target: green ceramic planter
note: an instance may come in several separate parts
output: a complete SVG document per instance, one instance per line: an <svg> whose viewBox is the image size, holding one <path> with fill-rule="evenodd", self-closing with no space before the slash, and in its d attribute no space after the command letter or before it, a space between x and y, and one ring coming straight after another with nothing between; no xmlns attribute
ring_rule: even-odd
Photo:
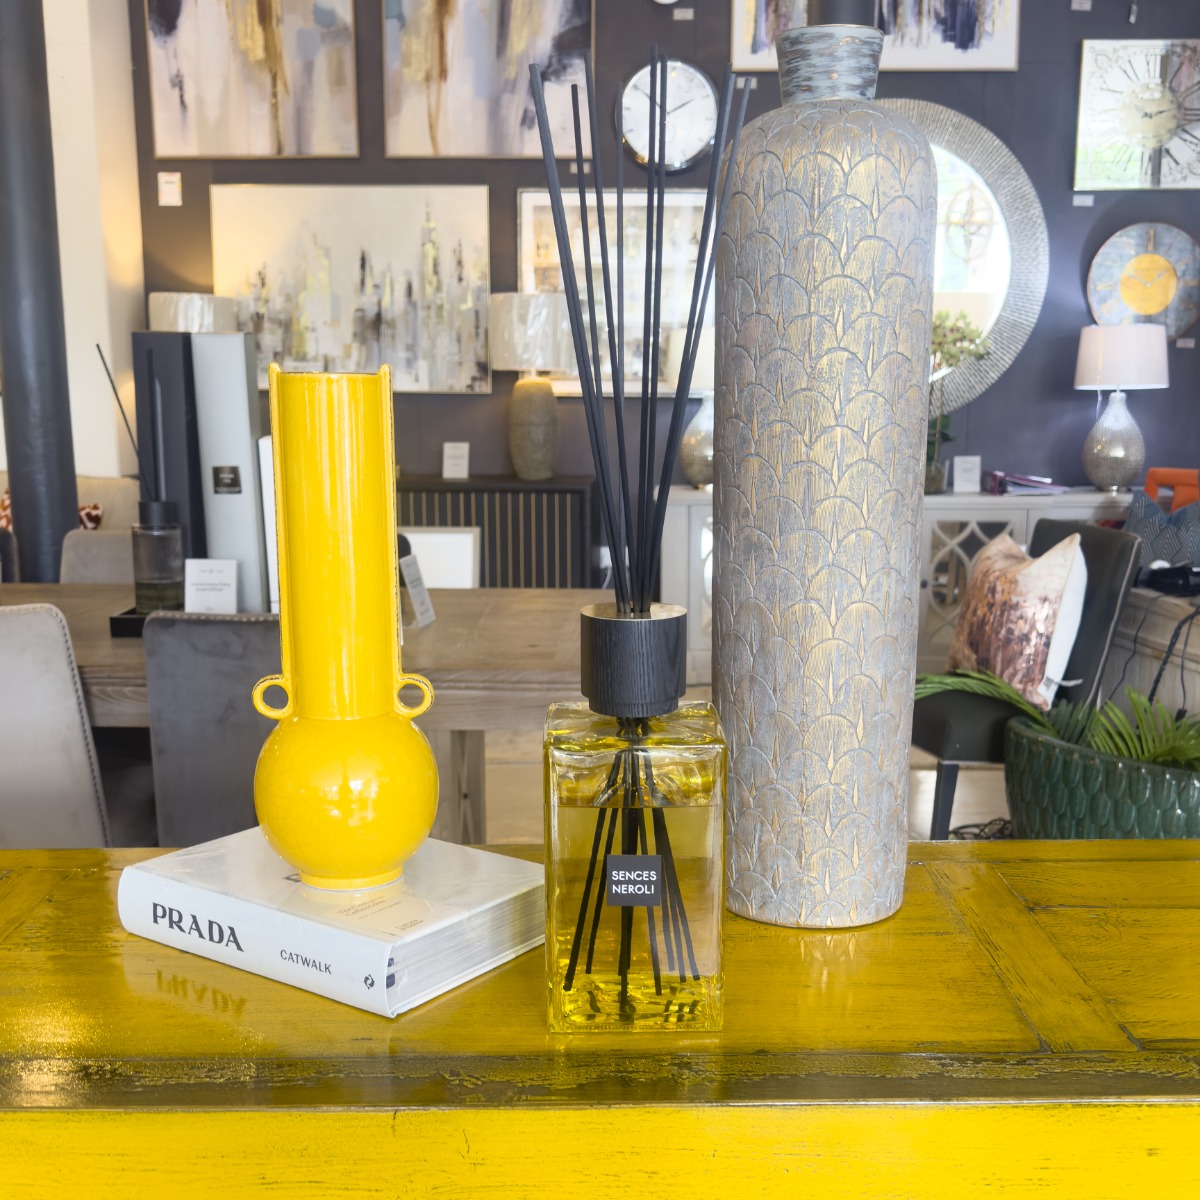
<svg viewBox="0 0 1200 1200"><path fill-rule="evenodd" d="M1005 744L1005 784L1015 838L1167 838L1200 837L1200 773L1125 759L1064 742L1040 732L1023 718L1016 718L1007 725Z"/></svg>

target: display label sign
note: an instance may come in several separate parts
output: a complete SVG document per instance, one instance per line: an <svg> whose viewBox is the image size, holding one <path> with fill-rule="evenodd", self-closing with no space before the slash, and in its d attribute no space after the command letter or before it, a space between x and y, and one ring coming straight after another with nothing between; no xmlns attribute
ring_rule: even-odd
<svg viewBox="0 0 1200 1200"><path fill-rule="evenodd" d="M648 907L659 906L662 902L662 858L658 855L610 855L606 858L606 901L609 906L634 907L643 906Z"/></svg>

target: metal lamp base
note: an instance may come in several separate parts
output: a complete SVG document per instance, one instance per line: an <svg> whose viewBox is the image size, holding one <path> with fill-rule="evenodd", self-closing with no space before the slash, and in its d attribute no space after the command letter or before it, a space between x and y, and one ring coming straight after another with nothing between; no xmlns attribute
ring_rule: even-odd
<svg viewBox="0 0 1200 1200"><path fill-rule="evenodd" d="M1141 478L1145 459L1144 441L1140 430L1128 410L1125 393L1118 390L1111 393L1108 403L1085 440L1082 455L1083 466L1086 477L1098 490L1116 492L1133 484Z"/></svg>

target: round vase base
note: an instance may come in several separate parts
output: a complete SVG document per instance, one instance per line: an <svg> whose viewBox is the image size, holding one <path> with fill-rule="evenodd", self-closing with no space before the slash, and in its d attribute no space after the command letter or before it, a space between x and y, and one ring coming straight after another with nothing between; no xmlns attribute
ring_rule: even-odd
<svg viewBox="0 0 1200 1200"><path fill-rule="evenodd" d="M363 877L350 879L318 876L300 872L299 876L302 883L310 887L322 890L351 891L367 890L391 884L402 877L403 868Z"/></svg>

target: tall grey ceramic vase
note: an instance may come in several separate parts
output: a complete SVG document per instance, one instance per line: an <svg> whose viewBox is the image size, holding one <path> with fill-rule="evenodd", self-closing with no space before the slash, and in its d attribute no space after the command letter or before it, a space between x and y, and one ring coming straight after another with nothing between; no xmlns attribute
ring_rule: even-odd
<svg viewBox="0 0 1200 1200"><path fill-rule="evenodd" d="M883 36L864 26L827 25L793 30L777 40L784 106L751 122L743 133L717 256L717 360L715 482L714 691L730 750L726 904L737 914L780 925L829 928L865 924L891 915L901 904L906 860L908 767L917 637L918 549L926 439L936 181L930 146L912 124L872 103Z"/></svg>

